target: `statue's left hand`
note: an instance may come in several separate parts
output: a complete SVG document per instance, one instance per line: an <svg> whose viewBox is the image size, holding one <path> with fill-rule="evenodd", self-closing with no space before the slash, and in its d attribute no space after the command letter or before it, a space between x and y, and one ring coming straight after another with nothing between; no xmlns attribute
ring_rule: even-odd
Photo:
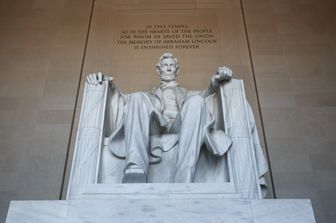
<svg viewBox="0 0 336 223"><path fill-rule="evenodd" d="M215 73L214 77L217 82L227 81L231 79L233 74L232 70L227 67L223 66L225 67L219 67L217 70L216 75Z"/></svg>

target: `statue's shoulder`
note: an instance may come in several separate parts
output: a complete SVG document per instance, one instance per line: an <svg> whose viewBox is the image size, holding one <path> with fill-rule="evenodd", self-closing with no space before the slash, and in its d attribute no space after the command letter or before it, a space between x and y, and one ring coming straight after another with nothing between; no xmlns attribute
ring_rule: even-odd
<svg viewBox="0 0 336 223"><path fill-rule="evenodd" d="M178 91L179 91L183 94L185 94L190 90L188 90L185 88L180 86L176 86Z"/></svg>
<svg viewBox="0 0 336 223"><path fill-rule="evenodd" d="M148 94L155 95L160 91L161 91L160 87L158 86L156 87L154 87L150 90L146 92Z"/></svg>

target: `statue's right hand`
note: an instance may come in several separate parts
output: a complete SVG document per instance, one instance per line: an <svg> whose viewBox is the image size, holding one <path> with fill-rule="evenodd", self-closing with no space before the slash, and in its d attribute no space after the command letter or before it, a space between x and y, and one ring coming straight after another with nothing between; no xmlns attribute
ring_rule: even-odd
<svg viewBox="0 0 336 223"><path fill-rule="evenodd" d="M113 77L103 74L100 72L97 73L89 74L86 79L87 83L93 85L98 86L96 85L100 85L104 82L102 81L109 81L109 82L113 80Z"/></svg>

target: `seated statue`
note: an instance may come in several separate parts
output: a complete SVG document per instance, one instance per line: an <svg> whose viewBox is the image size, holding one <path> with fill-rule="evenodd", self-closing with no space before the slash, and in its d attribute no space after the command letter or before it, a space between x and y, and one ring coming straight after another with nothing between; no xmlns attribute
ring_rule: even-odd
<svg viewBox="0 0 336 223"><path fill-rule="evenodd" d="M116 156L125 159L123 183L146 183L148 176L148 168L150 163L154 163L161 159L160 152L169 152L176 144L174 162L176 164L164 168L170 168L168 176L166 175L167 182L187 183L194 182L196 166L202 146L205 143L211 154L215 156L223 156L232 142L230 138L226 136L224 132L220 134L211 134L215 137L205 136L210 133L209 129L213 127L214 121L213 115L206 104L205 99L216 92L220 83L231 79L232 75L232 71L226 67L219 67L216 74L212 77L210 86L205 91L189 91L179 86L176 80L179 68L178 60L170 53L166 53L161 56L156 68L161 81L160 86L149 92L138 92L125 96L120 91L116 90L119 97L123 97L125 101L123 120L113 133L111 138L110 148L112 153ZM101 83L104 77L101 73L88 75L87 80L88 83L94 85ZM113 141L124 141L124 146ZM219 141L213 144L210 139ZM121 135L123 139L115 139ZM123 131L120 135L119 131Z"/></svg>
<svg viewBox="0 0 336 223"><path fill-rule="evenodd" d="M70 179L68 197L75 197L82 192L78 187L100 183L104 184L127 183L215 183L230 184L236 193L241 194L241 198L261 198L265 193L265 183L264 176L267 171L267 164L261 148L252 111L246 100L243 81L232 79L232 71L226 67L219 67L211 79L209 87L203 91L190 91L177 85L176 79L179 69L178 60L170 53L164 53L160 58L156 66L159 77L161 81L159 86L148 92L138 92L124 95L115 85L112 78L99 72L87 76L73 162Z"/></svg>

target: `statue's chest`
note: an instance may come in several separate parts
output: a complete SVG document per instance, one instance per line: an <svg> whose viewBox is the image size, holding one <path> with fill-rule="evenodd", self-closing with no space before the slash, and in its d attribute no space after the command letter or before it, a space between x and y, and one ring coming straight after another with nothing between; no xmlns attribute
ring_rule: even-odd
<svg viewBox="0 0 336 223"><path fill-rule="evenodd" d="M164 112L163 110L164 115L165 115L171 119L174 119L176 116L179 110L178 107L177 96L175 88L167 88L162 90L162 96L164 108Z"/></svg>

